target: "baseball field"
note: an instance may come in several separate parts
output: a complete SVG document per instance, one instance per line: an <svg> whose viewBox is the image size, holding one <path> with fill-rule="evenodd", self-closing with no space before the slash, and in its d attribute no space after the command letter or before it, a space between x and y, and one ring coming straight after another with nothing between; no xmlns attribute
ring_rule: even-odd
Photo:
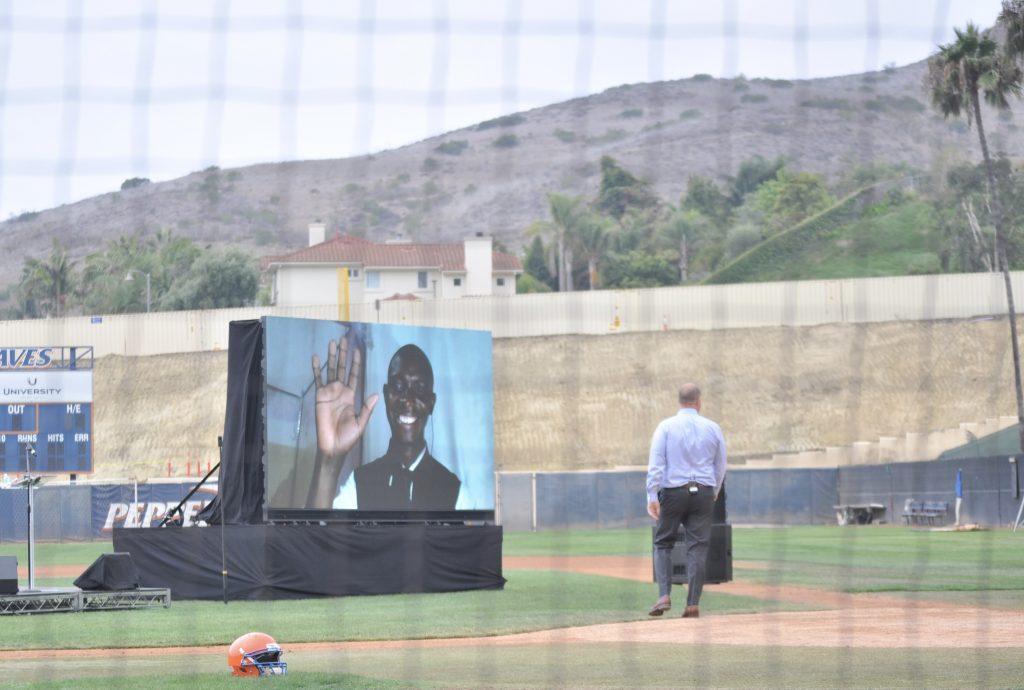
<svg viewBox="0 0 1024 690"><path fill-rule="evenodd" d="M506 534L505 590L266 602L174 602L169 609L41 615L0 619L0 658L4 684L16 687L234 687L251 681L229 677L225 648L239 634L254 630L270 633L285 648L289 676L268 681L279 687L680 687L1017 687L1024 681L1024 535L1006 531L948 532L898 528L777 527L734 529L734 582L706 587L700 619L680 619L684 589L674 590L676 607L665 618L650 620L645 613L657 594L651 582L648 529ZM38 545L38 575L42 586L68 585L97 554L111 550L110 542ZM23 556L24 546L4 545L0 552Z"/></svg>

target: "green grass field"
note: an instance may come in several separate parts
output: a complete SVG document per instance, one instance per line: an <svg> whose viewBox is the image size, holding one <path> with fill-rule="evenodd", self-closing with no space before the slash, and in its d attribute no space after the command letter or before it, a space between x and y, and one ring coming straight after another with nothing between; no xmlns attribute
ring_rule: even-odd
<svg viewBox="0 0 1024 690"><path fill-rule="evenodd" d="M214 652L193 658L178 656L61 659L58 663L28 659L5 660L5 682L32 687L235 687L241 680L229 678L221 650L240 632L262 628L286 644L308 641L385 640L479 636L642 619L655 594L653 584L599 576L536 570L509 570L506 590L423 595L402 595L273 602L174 602L169 609L0 618L0 649L24 649L216 645ZM707 686L734 687L916 687L1019 686L1024 675L1024 625L1020 649L853 649L621 644L385 649L298 650L288 655L292 676L271 681L278 687L548 687L565 685L594 687ZM908 598L1024 609L1024 535L1000 531L964 533L917 531L894 527L790 527L782 528L733 528L736 580L766 584L788 584L851 592L887 592ZM647 556L650 552L650 529L506 534L504 553L509 556ZM39 565L83 565L111 547L107 542L38 545ZM727 595L707 589L701 607L712 615L800 608L768 600ZM24 547L5 545L0 550L24 558ZM665 677L665 667L675 668L676 676Z"/></svg>
<svg viewBox="0 0 1024 690"><path fill-rule="evenodd" d="M364 650L332 652L297 652L287 655L289 676L260 680L259 688L541 688L564 687L611 688L649 687L654 688L702 687L747 688L919 688L1020 687L1022 667L1018 650L924 650L916 651L880 649L803 649L739 646L690 647L670 644L592 644L574 647L568 654L564 647L470 647L455 649L400 650ZM209 655L187 659L171 656L118 661L120 674L110 674L110 661L61 661L56 670L52 662L5 664L10 687L39 688L66 687L102 689L152 687L187 690L255 687L253 679L232 678L222 657ZM74 682L45 678L59 670L60 677L75 676Z"/></svg>

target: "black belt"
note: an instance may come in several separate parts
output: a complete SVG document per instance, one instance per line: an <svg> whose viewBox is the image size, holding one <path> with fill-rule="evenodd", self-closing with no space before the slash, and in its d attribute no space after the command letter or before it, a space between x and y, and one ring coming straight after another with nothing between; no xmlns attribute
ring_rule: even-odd
<svg viewBox="0 0 1024 690"><path fill-rule="evenodd" d="M709 485L705 485L695 481L693 481L677 487L667 487L662 490L667 491L679 491L691 488L692 487L697 487L714 488Z"/></svg>

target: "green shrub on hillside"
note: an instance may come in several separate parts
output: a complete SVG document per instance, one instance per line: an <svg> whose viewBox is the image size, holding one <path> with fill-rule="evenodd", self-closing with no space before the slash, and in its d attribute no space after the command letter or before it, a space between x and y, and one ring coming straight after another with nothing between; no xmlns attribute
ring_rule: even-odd
<svg viewBox="0 0 1024 690"><path fill-rule="evenodd" d="M599 145L617 142L626 138L628 134L626 130L615 128L607 130L600 136L587 138L587 142L590 144Z"/></svg>
<svg viewBox="0 0 1024 690"><path fill-rule="evenodd" d="M511 127L522 123L526 121L525 115L517 114L510 114L481 122L476 127L477 132L498 127Z"/></svg>
<svg viewBox="0 0 1024 690"><path fill-rule="evenodd" d="M760 78L752 80L757 83L762 83L772 88L793 88L793 82L785 79L781 79Z"/></svg>
<svg viewBox="0 0 1024 690"><path fill-rule="evenodd" d="M495 139L492 143L493 146L499 148L509 148L517 146L519 143L519 139L515 134L507 133Z"/></svg>
<svg viewBox="0 0 1024 690"><path fill-rule="evenodd" d="M152 183L149 178L141 177L132 177L123 181L120 188L122 191L135 188Z"/></svg>
<svg viewBox="0 0 1024 690"><path fill-rule="evenodd" d="M469 145L468 141L464 140L450 140L442 143L435 147L435 151L442 154L454 156L460 155Z"/></svg>
<svg viewBox="0 0 1024 690"><path fill-rule="evenodd" d="M914 97L907 95L897 97L881 94L870 100L865 101L864 105L868 110L877 111L882 111L890 109L902 112L920 113L926 111L926 106Z"/></svg>
<svg viewBox="0 0 1024 690"><path fill-rule="evenodd" d="M566 130L560 128L556 128L553 133L555 137L564 143L571 143L576 141L577 136L574 132Z"/></svg>
<svg viewBox="0 0 1024 690"><path fill-rule="evenodd" d="M800 102L800 106L804 107L831 110L847 111L853 109L851 102L846 99L818 96Z"/></svg>
<svg viewBox="0 0 1024 690"><path fill-rule="evenodd" d="M644 112L643 109L637 108L631 108L623 111L619 113L618 117L624 119L638 118L643 116Z"/></svg>
<svg viewBox="0 0 1024 690"><path fill-rule="evenodd" d="M741 102L746 103L757 103L764 102L768 100L767 96L763 94L745 94L740 98Z"/></svg>
<svg viewBox="0 0 1024 690"><path fill-rule="evenodd" d="M39 216L41 212L32 211L28 211L17 215L11 220L14 222L27 222L33 220Z"/></svg>
<svg viewBox="0 0 1024 690"><path fill-rule="evenodd" d="M684 121L695 119L700 117L702 113L699 109L689 109L680 113L679 120Z"/></svg>

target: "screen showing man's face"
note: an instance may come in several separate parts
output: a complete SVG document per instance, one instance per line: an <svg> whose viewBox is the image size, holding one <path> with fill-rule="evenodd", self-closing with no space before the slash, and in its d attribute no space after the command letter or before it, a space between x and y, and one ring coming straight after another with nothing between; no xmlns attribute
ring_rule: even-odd
<svg viewBox="0 0 1024 690"><path fill-rule="evenodd" d="M265 317L264 403L268 508L277 510L430 511L494 510L493 377L491 334L483 331Z"/></svg>
<svg viewBox="0 0 1024 690"><path fill-rule="evenodd" d="M429 417L433 410L436 398L433 389L433 378L429 364L423 356L405 355L400 354L389 372L388 381L384 387L384 396L386 411L394 442L419 446L424 443L424 431Z"/></svg>

